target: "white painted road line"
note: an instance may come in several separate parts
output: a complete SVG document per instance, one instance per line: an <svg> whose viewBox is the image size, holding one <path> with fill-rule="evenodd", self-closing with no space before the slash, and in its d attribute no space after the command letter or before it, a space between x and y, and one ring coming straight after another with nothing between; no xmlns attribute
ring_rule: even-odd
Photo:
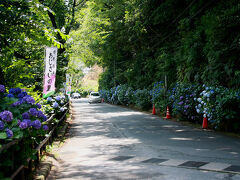
<svg viewBox="0 0 240 180"><path fill-rule="evenodd" d="M212 170L217 171L221 171L225 169L226 168L232 166L229 164L221 163L217 163L211 162L203 166L199 167L199 169Z"/></svg>
<svg viewBox="0 0 240 180"><path fill-rule="evenodd" d="M159 164L159 165L170 166L177 166L184 163L185 162L187 161L185 160L171 159L170 160L160 163Z"/></svg>

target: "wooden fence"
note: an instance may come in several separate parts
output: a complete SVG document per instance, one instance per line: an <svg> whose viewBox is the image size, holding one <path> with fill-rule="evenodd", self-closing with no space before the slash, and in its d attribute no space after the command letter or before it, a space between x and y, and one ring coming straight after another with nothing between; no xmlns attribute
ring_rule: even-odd
<svg viewBox="0 0 240 180"><path fill-rule="evenodd" d="M45 122L49 125L50 132L49 130L48 136L43 139L39 144L33 144L31 148L35 149L32 155L36 158L29 157L25 159L27 160L19 166L16 167L15 163L16 163L18 158L14 151L12 151L11 158L11 162L13 162L9 170L7 170L11 173L8 173L8 178L12 179L23 180L29 179L29 176L34 169L36 169L37 165L39 164L40 158L44 151L46 151L46 146L52 143L53 139L56 135L56 130L59 125L66 117L66 116L70 109L69 103L67 103L63 106L68 106L69 108L64 112L63 116L59 118L57 122L54 123L53 121L56 116L55 114L51 115L49 119ZM14 140L8 143L3 145L0 149L0 154L12 148L14 148L14 144L15 145L23 143L24 139L20 139ZM25 153L24 151L20 153Z"/></svg>

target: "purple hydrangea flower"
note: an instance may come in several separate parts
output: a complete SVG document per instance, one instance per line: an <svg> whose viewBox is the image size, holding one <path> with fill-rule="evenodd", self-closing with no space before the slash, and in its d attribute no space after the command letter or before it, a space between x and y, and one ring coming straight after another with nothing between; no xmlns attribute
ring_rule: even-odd
<svg viewBox="0 0 240 180"><path fill-rule="evenodd" d="M21 122L19 119L17 125L19 126Z"/></svg>
<svg viewBox="0 0 240 180"><path fill-rule="evenodd" d="M27 122L21 122L19 125L20 128L22 129L26 129L28 126Z"/></svg>
<svg viewBox="0 0 240 180"><path fill-rule="evenodd" d="M45 121L47 120L47 116L43 115L42 117L44 122Z"/></svg>
<svg viewBox="0 0 240 180"><path fill-rule="evenodd" d="M36 120L32 122L32 126L37 129L40 129L41 127L41 122L38 120Z"/></svg>
<svg viewBox="0 0 240 180"><path fill-rule="evenodd" d="M22 104L21 101L18 101L14 103L10 106L15 107Z"/></svg>
<svg viewBox="0 0 240 180"><path fill-rule="evenodd" d="M182 101L177 104L181 105L185 102Z"/></svg>
<svg viewBox="0 0 240 180"><path fill-rule="evenodd" d="M189 108L189 105L185 105L184 108L187 109Z"/></svg>
<svg viewBox="0 0 240 180"><path fill-rule="evenodd" d="M23 91L19 88L11 88L9 91L9 93L14 94L18 94L22 92Z"/></svg>
<svg viewBox="0 0 240 180"><path fill-rule="evenodd" d="M22 98L28 94L26 92L22 92L18 94L18 98Z"/></svg>
<svg viewBox="0 0 240 180"><path fill-rule="evenodd" d="M42 111L38 111L37 117L41 118L41 117L45 116L44 115Z"/></svg>
<svg viewBox="0 0 240 180"><path fill-rule="evenodd" d="M23 96L23 100L29 104L35 104L35 102L34 98L28 95L24 97Z"/></svg>
<svg viewBox="0 0 240 180"><path fill-rule="evenodd" d="M9 98L13 98L14 96L14 95L10 93L6 96Z"/></svg>
<svg viewBox="0 0 240 180"><path fill-rule="evenodd" d="M30 127L32 123L33 122L29 119L23 119L22 123L23 122L26 123L28 127Z"/></svg>
<svg viewBox="0 0 240 180"><path fill-rule="evenodd" d="M56 102L53 103L53 108L56 108L60 105Z"/></svg>
<svg viewBox="0 0 240 180"><path fill-rule="evenodd" d="M9 111L6 110L0 113L0 117L3 121L10 122L12 121L13 117L12 113Z"/></svg>
<svg viewBox="0 0 240 180"><path fill-rule="evenodd" d="M15 92L15 88L11 88L9 91L9 93L14 94Z"/></svg>
<svg viewBox="0 0 240 180"><path fill-rule="evenodd" d="M28 112L24 112L22 115L22 118L25 119L29 119L30 117Z"/></svg>
<svg viewBox="0 0 240 180"><path fill-rule="evenodd" d="M55 98L58 102L59 100L60 102L61 98L60 96L56 96Z"/></svg>
<svg viewBox="0 0 240 180"><path fill-rule="evenodd" d="M184 97L182 96L180 96L181 101Z"/></svg>
<svg viewBox="0 0 240 180"><path fill-rule="evenodd" d="M43 125L42 129L43 127L43 130L47 131L49 128L47 125Z"/></svg>
<svg viewBox="0 0 240 180"><path fill-rule="evenodd" d="M38 110L35 108L30 108L29 111L30 115L35 116L39 115L38 114Z"/></svg>
<svg viewBox="0 0 240 180"><path fill-rule="evenodd" d="M11 130L7 128L6 127L6 131L5 131L7 135L8 138L10 138L14 135L13 134L12 130Z"/></svg>
<svg viewBox="0 0 240 180"><path fill-rule="evenodd" d="M53 98L49 97L47 99L48 102L52 101L52 99Z"/></svg>
<svg viewBox="0 0 240 180"><path fill-rule="evenodd" d="M41 109L42 106L38 103L36 103L37 108L40 109Z"/></svg>
<svg viewBox="0 0 240 180"><path fill-rule="evenodd" d="M0 130L3 130L5 125L4 126L4 122L2 121L0 121Z"/></svg>
<svg viewBox="0 0 240 180"><path fill-rule="evenodd" d="M65 110L62 106L60 109L61 113L62 112Z"/></svg>
<svg viewBox="0 0 240 180"><path fill-rule="evenodd" d="M4 85L0 85L0 93L3 92L1 93L5 92L5 86Z"/></svg>

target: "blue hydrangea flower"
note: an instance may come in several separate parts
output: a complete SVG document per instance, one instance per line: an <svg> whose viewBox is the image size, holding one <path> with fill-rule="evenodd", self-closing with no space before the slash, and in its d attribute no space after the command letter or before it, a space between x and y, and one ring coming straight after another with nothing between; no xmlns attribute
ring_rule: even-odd
<svg viewBox="0 0 240 180"><path fill-rule="evenodd" d="M3 92L1 93L5 92L5 86L4 85L0 85L0 93Z"/></svg>
<svg viewBox="0 0 240 180"><path fill-rule="evenodd" d="M22 98L28 94L26 92L22 92L18 94L18 98Z"/></svg>
<svg viewBox="0 0 240 180"><path fill-rule="evenodd" d="M52 99L53 98L49 97L47 99L48 102L52 101Z"/></svg>
<svg viewBox="0 0 240 180"><path fill-rule="evenodd" d="M6 96L9 98L13 98L16 97L12 94L10 93Z"/></svg>
<svg viewBox="0 0 240 180"><path fill-rule="evenodd" d="M21 121L26 123L28 127L31 127L32 121L29 119L23 119L23 121Z"/></svg>
<svg viewBox="0 0 240 180"><path fill-rule="evenodd" d="M41 109L42 106L38 103L36 103L37 108L40 109Z"/></svg>
<svg viewBox="0 0 240 180"><path fill-rule="evenodd" d="M34 98L29 95L27 95L23 97L23 101L27 102L29 104L35 104L35 102Z"/></svg>
<svg viewBox="0 0 240 180"><path fill-rule="evenodd" d="M25 119L29 119L30 117L28 112L24 112L22 115L22 118Z"/></svg>
<svg viewBox="0 0 240 180"><path fill-rule="evenodd" d="M40 129L41 127L41 122L38 120L36 120L32 122L32 126L37 129Z"/></svg>
<svg viewBox="0 0 240 180"><path fill-rule="evenodd" d="M62 106L60 109L61 113L62 112L65 110Z"/></svg>
<svg viewBox="0 0 240 180"><path fill-rule="evenodd" d="M185 102L182 101L177 104L181 105Z"/></svg>
<svg viewBox="0 0 240 180"><path fill-rule="evenodd" d="M35 108L30 108L29 111L30 115L35 116L39 115L38 114L38 110Z"/></svg>
<svg viewBox="0 0 240 180"><path fill-rule="evenodd" d="M56 108L60 105L56 102L53 103L53 108Z"/></svg>
<svg viewBox="0 0 240 180"><path fill-rule="evenodd" d="M59 96L57 96L55 97L56 101L60 101L61 99L61 97Z"/></svg>
<svg viewBox="0 0 240 180"><path fill-rule="evenodd" d="M37 117L42 118L44 115L42 111L38 111Z"/></svg>
<svg viewBox="0 0 240 180"><path fill-rule="evenodd" d="M19 88L11 88L9 91L9 93L14 94L18 94L22 92L23 91Z"/></svg>
<svg viewBox="0 0 240 180"><path fill-rule="evenodd" d="M47 131L49 128L47 125L43 125L42 129L43 127L43 130Z"/></svg>
<svg viewBox="0 0 240 180"><path fill-rule="evenodd" d="M6 131L5 131L7 135L8 138L11 138L13 135L12 129L11 131L9 128L6 128Z"/></svg>
<svg viewBox="0 0 240 180"><path fill-rule="evenodd" d="M3 130L5 125L4 126L4 122L0 120L0 130Z"/></svg>
<svg viewBox="0 0 240 180"><path fill-rule="evenodd" d="M0 113L0 117L3 121L10 122L12 121L13 117L12 113L9 111L6 110Z"/></svg>
<svg viewBox="0 0 240 180"><path fill-rule="evenodd" d="M19 125L20 128L22 129L26 129L28 126L27 122L21 122Z"/></svg>
<svg viewBox="0 0 240 180"><path fill-rule="evenodd" d="M43 115L42 117L44 122L45 121L47 120L47 116Z"/></svg>
<svg viewBox="0 0 240 180"><path fill-rule="evenodd" d="M22 104L22 102L20 101L18 101L10 105L13 107L15 107Z"/></svg>

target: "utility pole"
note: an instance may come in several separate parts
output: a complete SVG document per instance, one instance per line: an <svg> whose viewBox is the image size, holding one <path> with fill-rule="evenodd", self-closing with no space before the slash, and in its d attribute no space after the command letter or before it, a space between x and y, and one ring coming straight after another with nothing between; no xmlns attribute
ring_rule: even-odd
<svg viewBox="0 0 240 180"><path fill-rule="evenodd" d="M114 58L114 87L116 87L116 63Z"/></svg>

